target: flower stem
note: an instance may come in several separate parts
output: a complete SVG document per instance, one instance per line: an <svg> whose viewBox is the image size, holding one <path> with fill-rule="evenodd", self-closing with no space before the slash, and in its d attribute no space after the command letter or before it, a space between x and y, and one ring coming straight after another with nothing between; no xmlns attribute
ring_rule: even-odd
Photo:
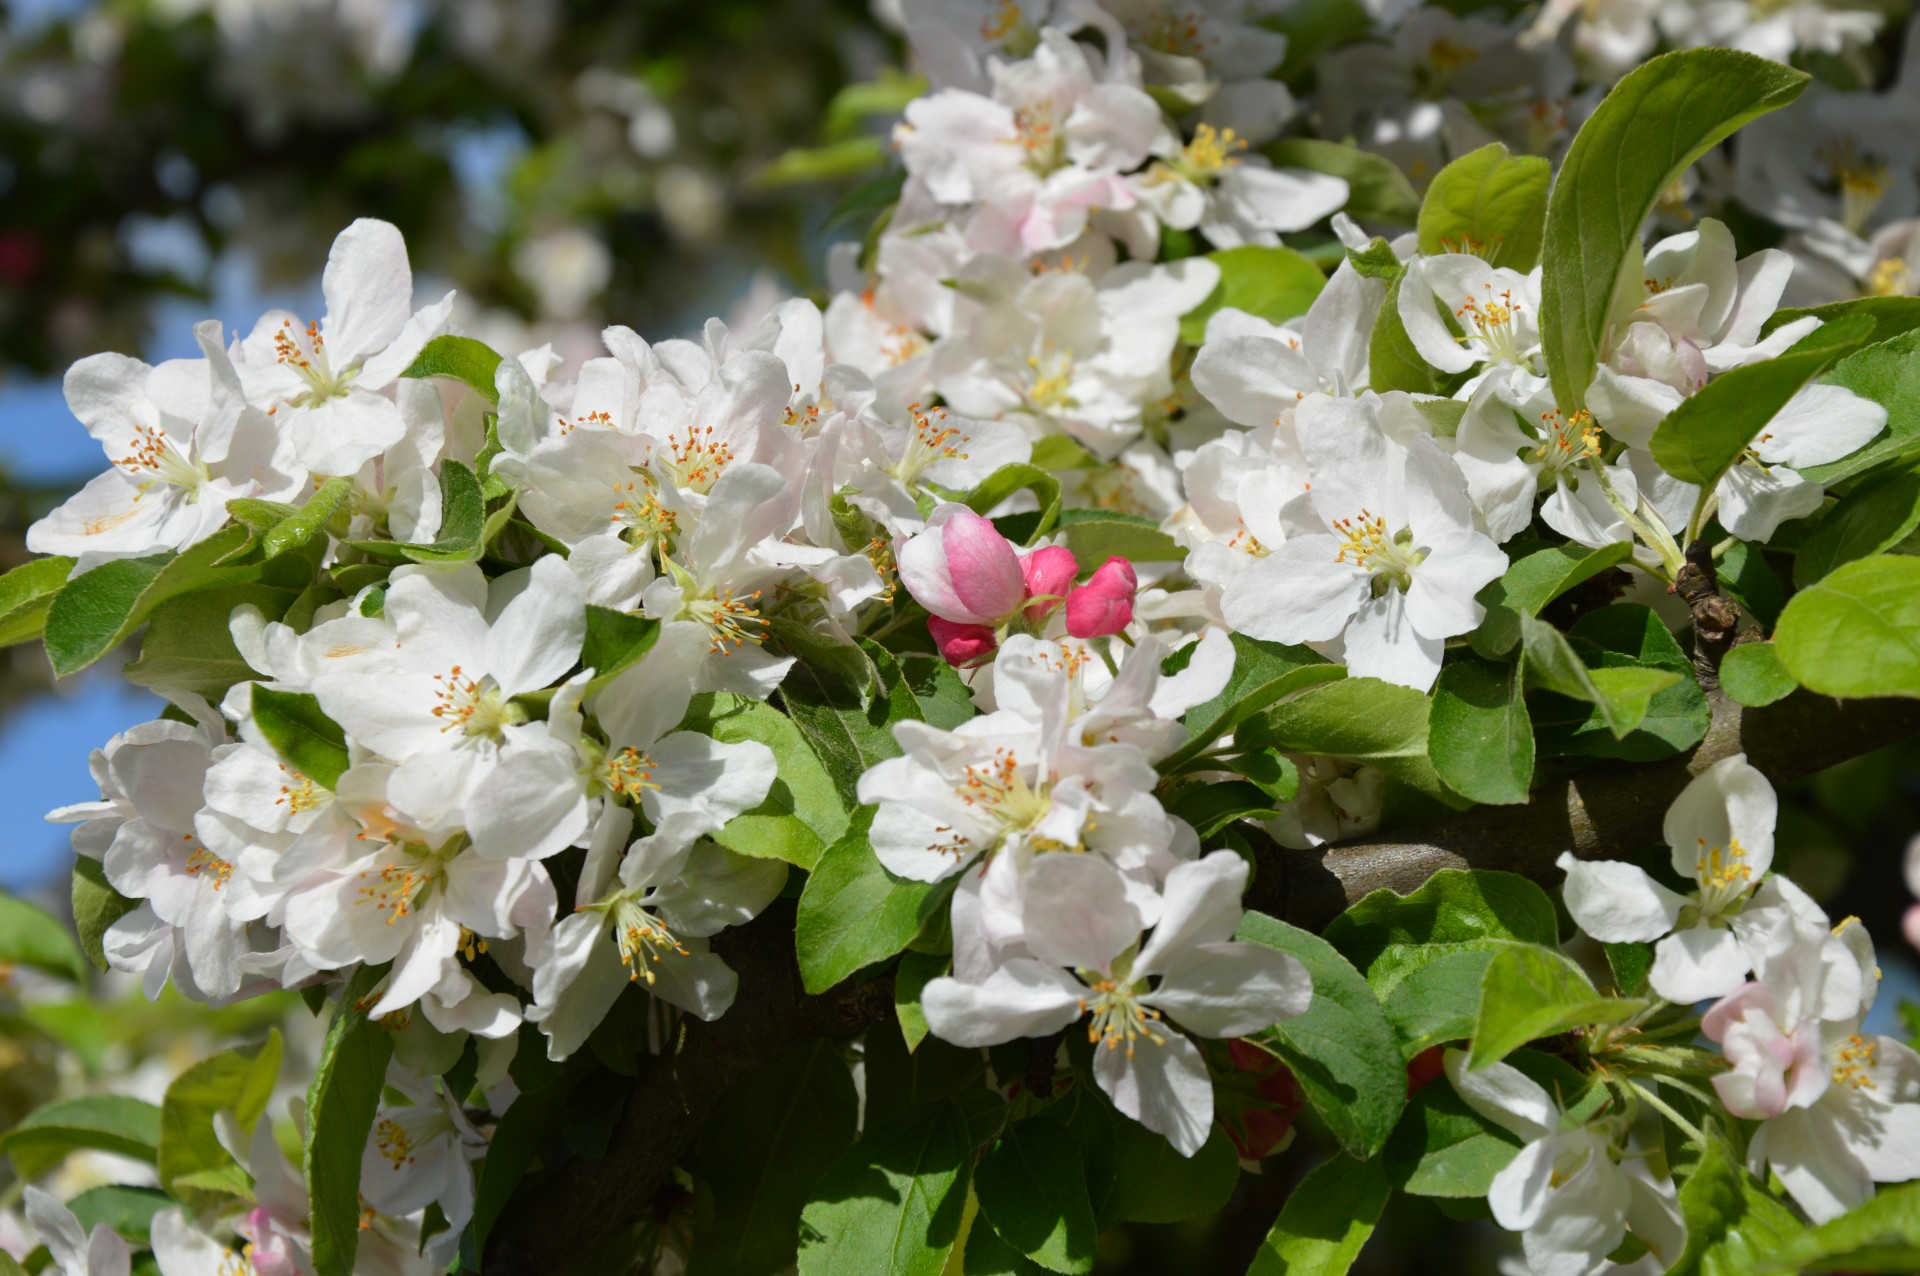
<svg viewBox="0 0 1920 1276"><path fill-rule="evenodd" d="M1650 1106L1673 1123L1693 1140L1704 1144L1704 1137L1701 1131L1646 1086L1632 1079L1625 1079L1623 1083Z"/></svg>

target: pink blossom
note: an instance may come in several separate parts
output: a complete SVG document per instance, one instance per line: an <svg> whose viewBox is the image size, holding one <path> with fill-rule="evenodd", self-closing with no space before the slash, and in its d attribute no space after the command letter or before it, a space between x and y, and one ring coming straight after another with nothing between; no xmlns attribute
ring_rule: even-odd
<svg viewBox="0 0 1920 1276"><path fill-rule="evenodd" d="M1070 550L1059 546L1048 546L1033 551L1019 559L1027 598L1044 600L1027 607L1024 614L1029 623L1037 624L1055 609L1074 587L1074 580L1078 572L1078 564Z"/></svg>
<svg viewBox="0 0 1920 1276"><path fill-rule="evenodd" d="M928 626L940 654L950 665L963 668L992 655L998 646L995 632L990 626L954 623L936 615L928 618Z"/></svg>
<svg viewBox="0 0 1920 1276"><path fill-rule="evenodd" d="M1135 572L1129 561L1117 556L1108 559L1085 584L1074 589L1066 597L1066 613L1068 632L1077 639L1121 633L1132 620L1134 595L1138 584Z"/></svg>
<svg viewBox="0 0 1920 1276"><path fill-rule="evenodd" d="M1011 543L987 520L961 504L949 504L935 511L924 532L901 543L896 556L902 581L914 599L934 615L957 624L998 626L1011 617L1024 599L1026 590L1020 560Z"/></svg>

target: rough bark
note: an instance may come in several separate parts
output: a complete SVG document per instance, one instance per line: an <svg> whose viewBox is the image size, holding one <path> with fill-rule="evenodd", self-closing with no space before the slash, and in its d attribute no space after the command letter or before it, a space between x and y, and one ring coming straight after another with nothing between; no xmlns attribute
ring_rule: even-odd
<svg viewBox="0 0 1920 1276"><path fill-rule="evenodd" d="M1693 775L1740 751L1778 785L1920 733L1920 700L1833 702L1802 691L1770 707L1744 710L1715 693L1711 728L1693 754L1648 764L1606 763L1542 785L1525 806L1474 808L1417 833L1302 852L1266 847L1247 901L1247 906L1316 930L1362 896L1382 887L1410 893L1442 868L1491 868L1518 872L1551 885L1560 875L1554 861L1564 850L1586 859L1629 854L1659 841L1663 812ZM817 996L804 994L792 951L792 909L778 906L748 926L721 936L714 945L739 972L741 996L726 1016L712 1024L690 1022L671 1050L648 1063L622 1113L605 1157L572 1161L519 1200L496 1224L483 1264L488 1276L524 1276L558 1269L649 1207L733 1085L811 1037L852 1035L891 1016L891 987L885 979L844 985Z"/></svg>

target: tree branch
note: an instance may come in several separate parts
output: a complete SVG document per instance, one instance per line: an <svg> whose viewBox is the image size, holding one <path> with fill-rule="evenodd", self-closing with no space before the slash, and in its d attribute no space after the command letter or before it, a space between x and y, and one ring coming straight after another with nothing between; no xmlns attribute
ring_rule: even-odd
<svg viewBox="0 0 1920 1276"><path fill-rule="evenodd" d="M1743 710L1715 692L1711 729L1693 754L1650 764L1605 763L1539 786L1526 806L1476 808L1406 837L1335 845L1313 853L1270 848L1263 855L1246 904L1304 927L1318 929L1362 896L1383 887L1409 893L1442 868L1504 868L1551 884L1560 876L1554 862L1563 850L1590 859L1630 854L1658 841L1665 810L1693 775L1739 751L1778 785L1920 733L1920 700L1832 702L1802 691L1767 708ZM730 1089L812 1036L845 1037L892 1018L891 987L886 979L845 984L818 996L804 994L792 951L793 908L781 904L745 927L718 936L715 946L739 974L741 995L727 1015L711 1025L690 1020L672 1050L647 1062L619 1121L605 1156L569 1162L502 1213L490 1239L483 1267L488 1276L523 1276L560 1269L649 1207Z"/></svg>

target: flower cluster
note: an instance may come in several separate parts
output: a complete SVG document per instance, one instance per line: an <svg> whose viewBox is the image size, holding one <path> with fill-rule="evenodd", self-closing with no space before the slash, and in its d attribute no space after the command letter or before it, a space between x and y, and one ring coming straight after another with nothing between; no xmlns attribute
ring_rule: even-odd
<svg viewBox="0 0 1920 1276"><path fill-rule="evenodd" d="M1360 184L1271 145L1296 108L1276 78L1287 44L1243 8L1074 3L908 6L930 86L896 126L899 202L866 244L835 251L832 296L785 300L754 321L655 342L616 325L576 368L545 347L501 354L450 327L450 297L419 309L399 232L362 219L334 242L317 323L276 311L239 338L202 324L198 360L83 359L65 391L112 467L31 530L29 545L63 560L43 625L57 668L78 668L148 620L139 674L173 706L94 755L100 800L54 811L103 883L100 954L110 967L218 1004L281 988L337 997L337 1031L382 1034L393 1061L362 1098L365 1227L446 1266L479 1231L474 1173L501 1116L559 1069L671 1053L746 996L734 947L773 930L813 994L898 957L896 1003L943 1046L989 1059L1001 1105L1013 1087L992 1048L1027 1039L1039 1076L1071 1065L1117 1110L1195 1158L1222 1123L1245 1150L1277 1144L1272 1112L1301 1101L1277 1062L1327 1067L1288 1022L1328 1007L1320 971L1346 977L1339 1005L1519 1148L1485 1193L1542 1276L1591 1272L1628 1231L1667 1258L1685 1242L1665 1165L1633 1166L1643 1105L1707 1147L1715 1136L1660 1097L1668 1084L1754 1127L1746 1152L1818 1220L1920 1172L1920 1058L1860 1027L1878 981L1866 937L1771 870L1775 793L1742 755L1708 765L1666 813L1672 871L1563 855L1565 907L1592 939L1646 949L1645 982L1513 1017L1582 1040L1584 1076L1492 1047L1498 961L1533 962L1577 988L1552 920L1470 951L1473 1027L1426 1037L1380 1008L1407 970L1246 914L1248 881L1279 855L1373 829L1395 794L1421 809L1528 801L1536 756L1666 758L1702 743L1719 668L1706 623L1726 611L1711 564L1795 541L1890 420L1869 379L1816 380L1882 313L1779 313L1795 267L1785 248L1742 255L1719 219L1641 244L1633 216L1609 279L1549 250L1548 162L1449 141L1414 234L1370 237ZM1534 151L1565 141L1524 104L1572 91L1571 57L1634 59L1647 35L1607 4L1583 7L1579 37L1551 44L1559 7L1522 32L1424 9L1387 23L1393 42L1330 53L1321 111L1413 167L1448 127L1541 129ZM170 1276L244 1238L256 1269L311 1270L317 1226L267 1134L221 1125L225 1147L252 1170L252 1209L155 1221L153 1244ZM1494 163L1538 189L1489 234L1429 234L1453 187ZM110 1248L35 1195L32 1210L69 1265ZM1396 1055L1386 1069L1386 1128L1348 1143L1376 1154L1409 1099ZM1770 647L1757 705L1808 680ZM1580 358L1567 356L1577 286L1601 298ZM1660 16L1674 43L1715 37ZM1809 17L1798 45L1835 38ZM1672 636L1693 624L1696 664Z"/></svg>

